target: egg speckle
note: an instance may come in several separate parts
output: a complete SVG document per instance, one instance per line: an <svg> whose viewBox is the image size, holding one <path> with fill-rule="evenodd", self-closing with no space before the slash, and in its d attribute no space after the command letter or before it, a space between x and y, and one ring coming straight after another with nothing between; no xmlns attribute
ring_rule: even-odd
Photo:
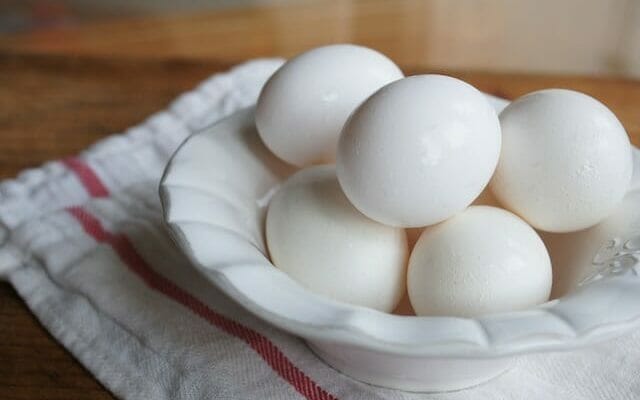
<svg viewBox="0 0 640 400"><path fill-rule="evenodd" d="M487 206L473 206L442 223L426 228L418 240L411 255L408 270L408 290L411 303L418 315L446 315L468 317L503 311L519 310L539 304L548 299L552 282L551 263L546 249L541 239L533 229L517 216L505 210Z"/></svg>
<svg viewBox="0 0 640 400"><path fill-rule="evenodd" d="M491 186L496 198L507 208L518 214L539 230L554 232L566 232L580 230L596 224L612 212L621 201L629 186L632 173L632 154L629 139L623 127L615 116L606 106L589 96L575 91L556 89L550 89L532 93L518 99L505 108L500 115L503 137L501 156Z"/></svg>
<svg viewBox="0 0 640 400"><path fill-rule="evenodd" d="M333 299L388 312L395 308L406 289L406 264L408 256L407 238L403 229L386 226L366 218L349 203L339 187L333 166L315 166L303 170L290 177L274 196L269 206L266 223L266 237L271 259L275 266L285 272L292 278L313 292L327 296Z"/></svg>
<svg viewBox="0 0 640 400"><path fill-rule="evenodd" d="M361 46L341 44L316 48L301 54L285 63L266 83L258 99L256 110L256 125L260 136L267 147L277 156L288 163L298 166L306 166L312 164L334 162L337 144L342 126L351 112L372 93L388 83L403 77L401 70L388 58L374 50Z"/></svg>
<svg viewBox="0 0 640 400"><path fill-rule="evenodd" d="M501 137L497 115L485 97L473 87L457 79L439 75L419 75L399 80L382 88L357 108L344 126L338 147L337 166L338 179L346 195L355 207L370 218L388 225L406 227L417 227L429 225L442 221L467 207L485 188L495 168L499 157Z"/></svg>

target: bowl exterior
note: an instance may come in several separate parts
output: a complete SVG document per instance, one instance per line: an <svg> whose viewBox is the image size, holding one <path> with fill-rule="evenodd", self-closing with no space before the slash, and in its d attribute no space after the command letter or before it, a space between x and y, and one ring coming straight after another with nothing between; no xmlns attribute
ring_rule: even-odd
<svg viewBox="0 0 640 400"><path fill-rule="evenodd" d="M506 371L512 364L514 357L486 358L414 357L370 351L348 346L332 343L310 341L306 343L316 355L337 370L357 380L373 385L415 392L437 392L458 390L478 385L498 376Z"/></svg>

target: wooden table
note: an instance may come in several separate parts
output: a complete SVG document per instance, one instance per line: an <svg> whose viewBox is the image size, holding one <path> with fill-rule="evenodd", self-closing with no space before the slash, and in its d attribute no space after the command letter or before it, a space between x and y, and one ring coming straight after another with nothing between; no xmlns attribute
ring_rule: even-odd
<svg viewBox="0 0 640 400"><path fill-rule="evenodd" d="M241 53L232 53L229 59L214 60L194 57L188 60L162 57L162 38L146 45L157 48L153 58L137 57L117 57L107 54L76 55L83 52L68 49L68 53L43 49L24 52L18 48L0 45L0 178L10 178L24 168L36 166L45 161L72 154L107 135L124 129L164 106L179 93L190 88L210 74L223 70L236 61L270 53L272 49L269 44L272 38L267 35L252 47L244 48ZM98 383L61 347L44 330L9 285L2 283L0 287L0 399L107 399L113 397ZM636 81L569 76L542 76L477 72L444 71L468 81L484 91L508 98L514 98L532 90L549 87L563 87L581 90L602 100L619 116L635 144L640 146L640 83ZM406 73L429 71L426 66L404 68ZM106 32L95 39L106 40L110 32ZM127 28L113 35L125 35Z"/></svg>

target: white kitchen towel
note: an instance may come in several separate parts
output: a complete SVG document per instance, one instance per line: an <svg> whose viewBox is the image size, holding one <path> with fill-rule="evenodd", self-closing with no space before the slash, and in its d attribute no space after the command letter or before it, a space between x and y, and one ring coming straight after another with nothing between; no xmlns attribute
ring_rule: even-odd
<svg viewBox="0 0 640 400"><path fill-rule="evenodd" d="M188 135L253 102L266 78L281 64L280 60L257 60L237 67L227 73L216 75L173 102L169 108L122 134L107 138L76 157L48 163L0 184L0 273L10 282L41 322L96 378L118 397L125 399L398 399L640 399L640 333L570 353L540 354L520 358L511 370L482 386L450 393L419 394L383 389L356 382L325 365L298 339L272 327L244 311L204 280L177 250L163 228L157 192L159 178L170 155Z"/></svg>

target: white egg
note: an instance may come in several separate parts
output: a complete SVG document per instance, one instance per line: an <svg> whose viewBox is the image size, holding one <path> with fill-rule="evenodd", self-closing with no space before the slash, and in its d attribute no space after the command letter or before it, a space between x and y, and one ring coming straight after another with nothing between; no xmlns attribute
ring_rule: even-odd
<svg viewBox="0 0 640 400"><path fill-rule="evenodd" d="M406 289L406 266L408 255L407 237L403 229L386 226L366 218L350 204L340 189L333 166L317 166L302 170L287 180L275 195L269 206L266 224L266 236L269 251L273 264L298 282L312 291L340 301L389 312L395 308Z"/></svg>
<svg viewBox="0 0 640 400"><path fill-rule="evenodd" d="M454 78L438 75L411 76L392 83L378 91L357 108L344 126L338 148L337 171L339 181L346 195L358 210L374 220L393 226L414 227L426 226L442 221L467 207L483 190L491 177L499 157L501 139L499 122L496 113L484 95L467 83Z"/></svg>
<svg viewBox="0 0 640 400"><path fill-rule="evenodd" d="M299 166L333 162L341 129L348 116L360 103L377 90L388 83L403 77L401 70L388 58L375 50L355 45L341 44L316 48L301 54L285 63L266 83L258 99L255 118L258 132L266 146L277 156L288 163Z"/></svg>
<svg viewBox="0 0 640 400"><path fill-rule="evenodd" d="M498 208L486 206L472 206L441 224L426 228L415 246L410 258L408 272L408 290L411 303L418 315L444 315L468 317L498 312L523 309L547 301L551 290L552 278L550 259L542 240L528 224L512 213Z"/></svg>
<svg viewBox="0 0 640 400"><path fill-rule="evenodd" d="M632 154L629 139L622 125L608 108L590 96L570 90L550 89L532 93L519 98L504 109L500 115L503 137L502 151L491 187L501 204L518 214L535 227L544 231L559 232L575 231L594 225L611 213L620 202L628 189L632 173Z"/></svg>

